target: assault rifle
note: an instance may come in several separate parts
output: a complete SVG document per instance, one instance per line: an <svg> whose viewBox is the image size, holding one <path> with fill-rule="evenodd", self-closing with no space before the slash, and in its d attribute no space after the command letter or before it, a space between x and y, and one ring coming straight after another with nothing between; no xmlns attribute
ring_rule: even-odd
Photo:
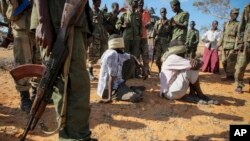
<svg viewBox="0 0 250 141"><path fill-rule="evenodd" d="M14 69L10 72L13 78L16 80L20 79L24 77L36 76L40 77L42 73L42 78L38 87L36 97L32 106L30 113L30 117L27 124L26 128L20 140L20 141L24 141L29 131L34 129L45 110L46 106L49 102L52 96L53 91L53 87L58 77L62 72L63 67L66 59L68 55L68 49L65 44L67 39L67 32L70 26L74 26L74 22L76 22L80 14L84 9L87 0L67 0L64 6L64 10L62 18L61 26L57 35L56 42L55 40L50 58L46 65L46 69L42 69L42 66L38 66L34 67L34 65L25 65ZM33 72L35 67L36 72ZM26 71L26 74L23 73Z"/></svg>

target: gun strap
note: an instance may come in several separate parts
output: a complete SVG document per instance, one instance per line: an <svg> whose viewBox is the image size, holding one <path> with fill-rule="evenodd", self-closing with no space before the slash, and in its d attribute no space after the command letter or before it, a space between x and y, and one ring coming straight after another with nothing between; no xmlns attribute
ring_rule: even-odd
<svg viewBox="0 0 250 141"><path fill-rule="evenodd" d="M58 124L57 128L53 131L49 131L43 130L47 128L43 128L42 131L46 134L53 134L55 133L64 127L66 123L67 104L67 91L68 81L68 77L70 66L71 59L72 55L73 46L74 38L74 24L68 27L66 41L67 39L67 45L66 45L68 49L68 55L65 61L64 67L63 68L64 86L63 100L62 104L61 111L60 115L58 119ZM79 19L80 16L84 10L85 3L81 2L83 0L79 0L78 4L80 4L78 11L79 11L76 15L76 19L71 19L76 21L72 23L76 23Z"/></svg>

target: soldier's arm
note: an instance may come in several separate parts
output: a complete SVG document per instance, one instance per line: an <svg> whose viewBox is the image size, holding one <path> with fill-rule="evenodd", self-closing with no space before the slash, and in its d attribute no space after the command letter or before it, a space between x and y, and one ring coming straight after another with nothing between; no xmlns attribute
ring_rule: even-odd
<svg viewBox="0 0 250 141"><path fill-rule="evenodd" d="M8 22L6 16L7 7L8 7L6 0L0 0L0 14L3 16L4 22Z"/></svg>
<svg viewBox="0 0 250 141"><path fill-rule="evenodd" d="M189 13L185 13L183 16L184 20L184 22L182 23L175 21L172 19L173 20L175 25L179 27L184 29L188 28L189 17Z"/></svg>
<svg viewBox="0 0 250 141"><path fill-rule="evenodd" d="M220 39L218 43L217 42L217 46L218 48L222 46L223 44L224 36L226 28L226 23L227 25L226 21L223 26L223 30L222 30Z"/></svg>

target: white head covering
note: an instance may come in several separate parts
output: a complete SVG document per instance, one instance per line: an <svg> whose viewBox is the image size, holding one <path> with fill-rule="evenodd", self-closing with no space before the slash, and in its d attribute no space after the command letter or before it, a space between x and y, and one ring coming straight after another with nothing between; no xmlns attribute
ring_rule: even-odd
<svg viewBox="0 0 250 141"><path fill-rule="evenodd" d="M122 50L124 47L124 42L123 38L115 38L111 39L108 41L108 45L109 49L121 48Z"/></svg>

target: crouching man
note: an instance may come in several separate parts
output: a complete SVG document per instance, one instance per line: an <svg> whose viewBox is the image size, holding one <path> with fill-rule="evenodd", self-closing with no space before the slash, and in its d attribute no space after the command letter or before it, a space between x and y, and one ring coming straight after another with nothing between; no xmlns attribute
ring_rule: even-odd
<svg viewBox="0 0 250 141"><path fill-rule="evenodd" d="M144 88L130 87L128 87L125 83L127 79L134 75L135 66L137 61L134 56L131 55L127 53L124 53L124 44L123 39L118 35L114 34L110 36L108 43L108 50L105 51L101 58L100 65L101 65L98 84L97 93L101 98L100 103L107 103L112 102L112 99L119 100L134 102L140 102L142 99L142 95ZM126 71L128 72L123 72Z"/></svg>
<svg viewBox="0 0 250 141"><path fill-rule="evenodd" d="M199 78L199 70L202 65L202 61L201 61L197 59L193 59L189 60L184 58L185 53L186 51L184 46L174 46L169 48L168 52L167 52L163 55L162 60L163 63L160 75L160 84L161 82L160 89L160 96L172 100L183 100L188 102L204 104L219 104L217 100L212 100L206 96L205 96L200 87ZM187 95L186 93L189 87L191 91Z"/></svg>

